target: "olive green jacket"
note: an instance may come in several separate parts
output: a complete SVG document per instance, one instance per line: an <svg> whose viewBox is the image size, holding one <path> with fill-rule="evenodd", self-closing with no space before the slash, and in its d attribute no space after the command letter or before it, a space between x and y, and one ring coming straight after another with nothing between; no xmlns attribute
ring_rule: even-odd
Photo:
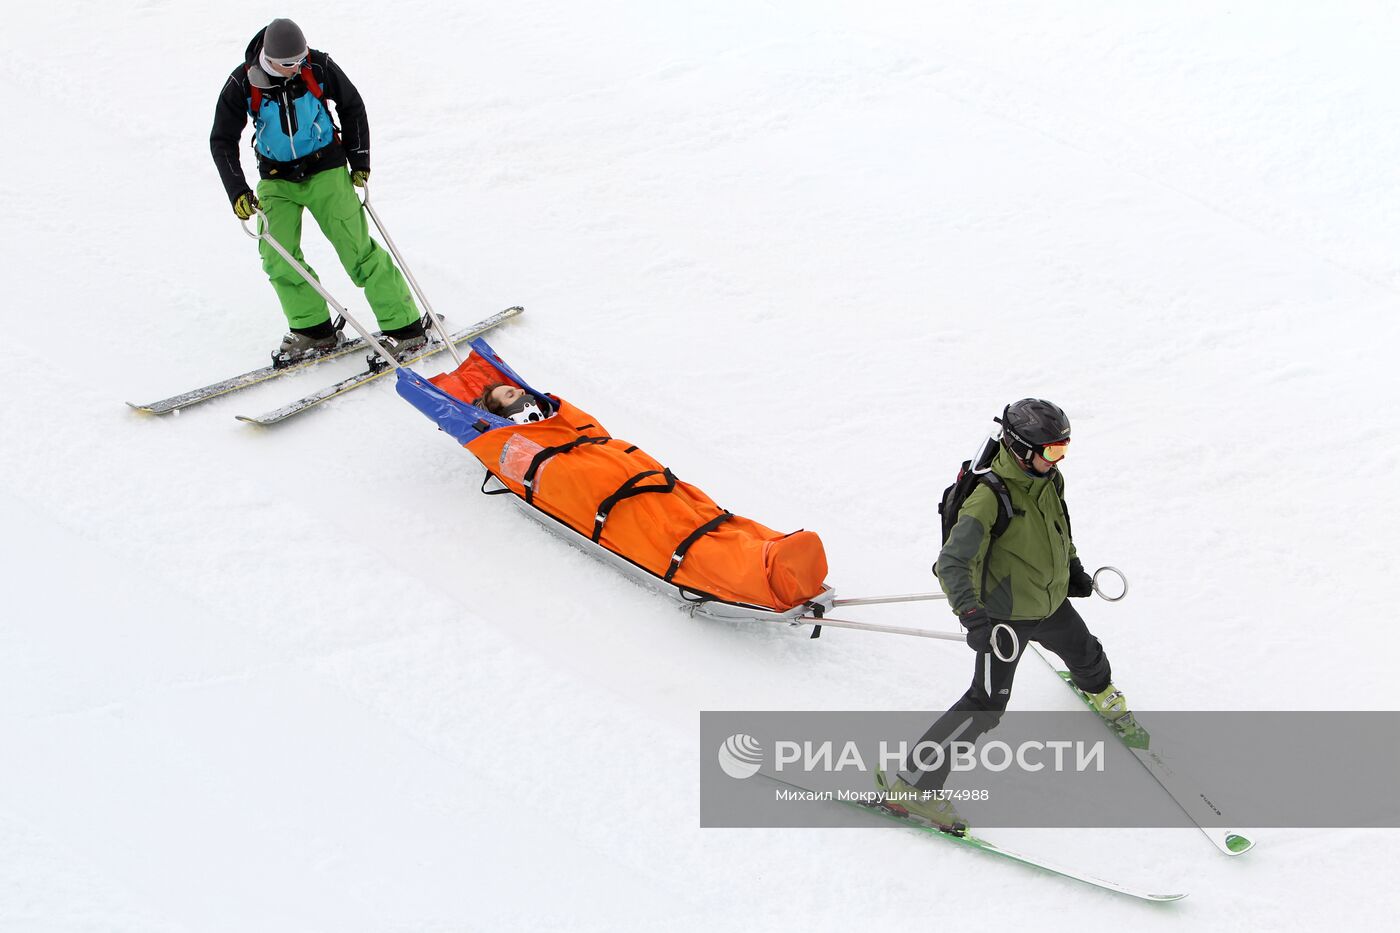
<svg viewBox="0 0 1400 933"><path fill-rule="evenodd" d="M1008 451L1000 449L990 468L1006 482L1014 513L1003 534L994 540L990 534L997 516L997 495L984 484L979 484L966 499L934 569L955 613L961 614L982 605L993 620L1030 621L1043 619L1057 609L1067 596L1070 563L1076 556L1062 495L1063 480L1056 468L1042 478L1025 473Z"/></svg>

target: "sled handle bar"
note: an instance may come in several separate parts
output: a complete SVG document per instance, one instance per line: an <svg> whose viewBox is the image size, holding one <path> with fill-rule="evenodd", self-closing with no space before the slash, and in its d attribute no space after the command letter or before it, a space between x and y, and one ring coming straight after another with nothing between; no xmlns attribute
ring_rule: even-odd
<svg viewBox="0 0 1400 933"><path fill-rule="evenodd" d="M426 313L427 322L436 332L453 357L457 366L461 366L463 362L461 352L449 337L441 317L431 305L416 279L370 201L370 186L367 180L363 187L362 207L373 221L398 266Z"/></svg>
<svg viewBox="0 0 1400 933"><path fill-rule="evenodd" d="M259 208L254 208L252 217L240 220L243 230L250 238L265 241L341 316L366 342L379 356L397 369L402 365L393 354L387 351L382 343L359 323L324 287L269 231L269 224L265 213ZM248 227L248 219L255 218L260 229L256 231Z"/></svg>
<svg viewBox="0 0 1400 933"><path fill-rule="evenodd" d="M827 617L801 616L789 621L793 625L826 626L859 630L963 642L966 636L961 633L883 625L838 619ZM991 642L991 648L993 655L1003 662L1012 662L1019 655L1021 646L1013 628L1005 622L994 623ZM1011 650L1009 654L1004 654L1000 651L1001 633L1004 630L1011 640Z"/></svg>
<svg viewBox="0 0 1400 933"><path fill-rule="evenodd" d="M1127 595L1128 581L1125 574L1119 569L1111 566L1104 566L1095 571L1092 577L1094 592L1106 600L1112 602L1120 601ZM887 596L844 598L833 599L832 607L890 604L923 601L946 600L947 596L941 592L930 592ZM1099 576L1107 572L1117 576L1122 583L1122 592L1115 596L1108 595L1099 585Z"/></svg>

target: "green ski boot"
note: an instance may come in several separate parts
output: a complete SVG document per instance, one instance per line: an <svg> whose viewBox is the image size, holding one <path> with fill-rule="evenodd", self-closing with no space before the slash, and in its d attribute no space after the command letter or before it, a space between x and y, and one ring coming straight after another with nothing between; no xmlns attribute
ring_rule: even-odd
<svg viewBox="0 0 1400 933"><path fill-rule="evenodd" d="M1128 710L1125 695L1110 683L1103 692L1095 694L1082 694L1090 705L1120 737L1130 748L1148 749L1151 737L1137 722L1132 712Z"/></svg>
<svg viewBox="0 0 1400 933"><path fill-rule="evenodd" d="M1095 710L1104 718L1110 722L1114 722L1129 714L1125 695L1110 683L1102 692L1086 695Z"/></svg>
<svg viewBox="0 0 1400 933"><path fill-rule="evenodd" d="M936 792L920 790L899 777L891 778L880 769L876 769L876 787L886 796L881 805L892 812L931 824L943 832L959 836L966 836L967 824L957 812L950 800L939 796Z"/></svg>

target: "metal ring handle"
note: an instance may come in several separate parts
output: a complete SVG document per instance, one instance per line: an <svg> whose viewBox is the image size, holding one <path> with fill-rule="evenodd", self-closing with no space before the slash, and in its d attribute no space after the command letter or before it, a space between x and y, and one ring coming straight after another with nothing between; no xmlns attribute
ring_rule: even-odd
<svg viewBox="0 0 1400 933"><path fill-rule="evenodd" d="M998 622L993 627L991 634L990 645L992 654L999 660L1005 663L1012 663L1020 653L1020 645L1019 640L1013 628L1008 623ZM1011 655L1003 655L999 650L999 641L998 636L1000 630L1005 630L1011 640Z"/></svg>
<svg viewBox="0 0 1400 933"><path fill-rule="evenodd" d="M263 230L266 230L268 226L266 216L259 207L254 207L252 216L247 219L239 218L242 227L246 235L254 239L262 239L264 234L255 232L248 227L248 220L255 218L261 219Z"/></svg>
<svg viewBox="0 0 1400 933"><path fill-rule="evenodd" d="M1094 572L1092 579L1092 584L1094 592L1107 601L1116 602L1122 600L1127 594L1129 586L1126 576L1120 569L1110 566L1103 566ZM1122 592L1116 596L1110 596L1101 589L1098 582L1100 574L1110 572L1118 577L1122 583Z"/></svg>

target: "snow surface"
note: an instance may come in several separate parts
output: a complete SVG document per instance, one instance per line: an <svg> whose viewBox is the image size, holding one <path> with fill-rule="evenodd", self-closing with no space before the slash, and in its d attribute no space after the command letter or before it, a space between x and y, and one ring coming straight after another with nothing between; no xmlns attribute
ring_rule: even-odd
<svg viewBox="0 0 1400 933"><path fill-rule="evenodd" d="M206 141L216 93L252 33L274 15L292 15L358 82L372 116L375 204L438 309L463 323L519 302L528 312L491 339L521 373L583 406L741 514L823 534L834 584L846 595L926 590L937 542L936 495L1006 400L1046 395L1071 412L1076 441L1066 468L1081 552L1129 571L1130 600L1085 609L1140 709L1385 709L1394 707L1395 374L1400 218L1400 13L1389 3L704 2L338 3L331 6L59 2L9 6L1 67L9 137L0 151L8 341L0 381L0 606L0 929L23 931L851 930L856 929L1374 929L1393 924L1400 835L1387 831L1263 831L1254 853L1229 861L1192 831L1005 831L996 838L1123 880L1193 896L1152 907L896 831L699 830L699 709L943 709L965 688L971 657L959 646L843 631L809 642L801 632L694 621L476 491L476 464L380 383L272 432L235 423L318 386L353 363L282 381L166 419L140 418L124 407L247 368L276 344L283 321L211 167ZM1073 697L1034 664L1020 677L1013 708L1073 708ZM334 294L369 318L322 239L310 232L306 250ZM890 624L952 625L943 607L880 610Z"/></svg>

